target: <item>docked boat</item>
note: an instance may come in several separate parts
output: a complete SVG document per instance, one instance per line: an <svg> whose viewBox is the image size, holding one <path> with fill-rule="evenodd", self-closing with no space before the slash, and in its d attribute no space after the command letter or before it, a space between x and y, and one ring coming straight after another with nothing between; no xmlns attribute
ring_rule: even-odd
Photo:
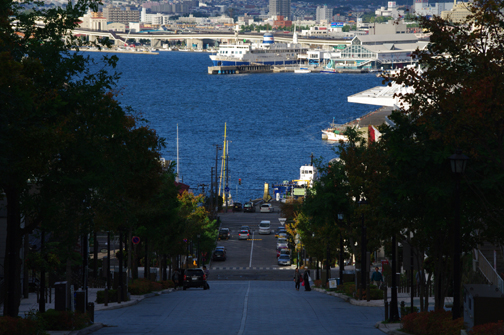
<svg viewBox="0 0 504 335"><path fill-rule="evenodd" d="M263 35L263 39L261 43L252 43L238 42L238 34L235 35L235 44L219 45L219 51L215 54L210 56L214 66L233 66L258 64L265 65L287 65L298 64L298 55L307 53L308 48L301 46L297 41L297 34L295 33L293 39L293 43L276 43L272 33L267 33Z"/></svg>
<svg viewBox="0 0 504 335"><path fill-rule="evenodd" d="M342 140L344 141L348 141L348 140L347 136L343 134L349 126L348 125L336 124L333 121L328 128L322 130L322 138L323 140L332 141L338 141Z"/></svg>
<svg viewBox="0 0 504 335"><path fill-rule="evenodd" d="M300 67L299 69L294 70L294 73L303 74L307 73L311 73L311 70L308 68L304 67Z"/></svg>

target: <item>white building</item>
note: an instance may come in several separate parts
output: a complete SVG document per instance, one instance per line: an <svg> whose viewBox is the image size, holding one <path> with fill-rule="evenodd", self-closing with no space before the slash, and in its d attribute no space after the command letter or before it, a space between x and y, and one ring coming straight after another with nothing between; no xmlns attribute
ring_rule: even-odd
<svg viewBox="0 0 504 335"><path fill-rule="evenodd" d="M327 5L322 6L324 7L318 6L317 5L316 14L316 21L320 23L323 21L325 21L325 23L329 23L332 22L333 18L333 8L328 8Z"/></svg>
<svg viewBox="0 0 504 335"><path fill-rule="evenodd" d="M399 16L403 16L405 15L404 10L400 10L398 9L395 1L390 1L388 2L388 6L387 8L382 6L381 8L376 10L375 13L376 16L391 17L395 19L399 18Z"/></svg>
<svg viewBox="0 0 504 335"><path fill-rule="evenodd" d="M414 9L414 14L421 16L441 16L442 11L450 11L453 7L453 3L451 2L433 3L429 5L428 0L417 0L414 4L413 11Z"/></svg>

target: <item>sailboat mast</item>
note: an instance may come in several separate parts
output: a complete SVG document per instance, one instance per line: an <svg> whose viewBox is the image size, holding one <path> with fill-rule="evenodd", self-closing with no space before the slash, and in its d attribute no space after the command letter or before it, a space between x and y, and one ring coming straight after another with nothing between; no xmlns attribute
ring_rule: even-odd
<svg viewBox="0 0 504 335"><path fill-rule="evenodd" d="M219 196L225 192L223 192L221 193L224 187L223 183L225 176L226 158L227 148L226 143L227 145L226 137L227 123L225 123L224 136L223 155L222 154L221 169L219 185Z"/></svg>
<svg viewBox="0 0 504 335"><path fill-rule="evenodd" d="M177 170L176 181L179 182L180 182L179 167L179 138L178 127L178 123L177 125L177 142L176 140L177 146Z"/></svg>

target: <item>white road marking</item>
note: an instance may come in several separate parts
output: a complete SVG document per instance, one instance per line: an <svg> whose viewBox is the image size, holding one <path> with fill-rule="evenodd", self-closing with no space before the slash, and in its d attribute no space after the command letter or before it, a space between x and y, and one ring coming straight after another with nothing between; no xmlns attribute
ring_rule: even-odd
<svg viewBox="0 0 504 335"><path fill-rule="evenodd" d="M252 259L253 250L254 240L254 232L252 232L252 240L251 249L250 256L249 267L251 267Z"/></svg>
<svg viewBox="0 0 504 335"><path fill-rule="evenodd" d="M241 323L240 329L237 335L242 335L244 331L247 315L248 303L248 299L250 288L250 282L249 280L247 290L244 301L244 305Z"/></svg>

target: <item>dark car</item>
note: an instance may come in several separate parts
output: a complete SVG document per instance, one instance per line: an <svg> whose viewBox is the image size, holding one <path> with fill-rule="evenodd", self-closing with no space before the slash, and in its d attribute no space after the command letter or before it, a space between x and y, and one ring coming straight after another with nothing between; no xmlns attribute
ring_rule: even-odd
<svg viewBox="0 0 504 335"><path fill-rule="evenodd" d="M218 249L214 251L212 255L212 260L215 261L225 261L226 259L226 253L225 251L221 249Z"/></svg>
<svg viewBox="0 0 504 335"><path fill-rule="evenodd" d="M243 211L246 212L255 212L255 208L253 203L252 202L248 202L244 204Z"/></svg>
<svg viewBox="0 0 504 335"><path fill-rule="evenodd" d="M208 285L206 280L206 276L202 268L191 268L190 269L186 269L184 272L183 283L183 290L185 290L190 287L201 287L205 290L208 289Z"/></svg>
<svg viewBox="0 0 504 335"><path fill-rule="evenodd" d="M219 231L219 239L227 239L231 238L231 233L229 228L221 228Z"/></svg>
<svg viewBox="0 0 504 335"><path fill-rule="evenodd" d="M233 212L238 212L242 211L242 204L239 202L234 202L233 207Z"/></svg>

